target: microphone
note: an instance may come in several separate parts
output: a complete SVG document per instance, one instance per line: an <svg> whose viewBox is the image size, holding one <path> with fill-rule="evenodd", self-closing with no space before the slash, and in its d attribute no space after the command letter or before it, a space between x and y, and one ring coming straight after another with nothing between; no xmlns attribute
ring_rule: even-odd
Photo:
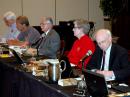
<svg viewBox="0 0 130 97"><path fill-rule="evenodd" d="M36 42L31 45L32 46L38 45L37 44L42 38L41 36Z"/></svg>
<svg viewBox="0 0 130 97"><path fill-rule="evenodd" d="M40 42L38 41L41 41L44 36L45 38L45 33L43 33L38 40L34 42L31 46L35 46ZM37 48L38 47L36 47L36 48Z"/></svg>
<svg viewBox="0 0 130 97"><path fill-rule="evenodd" d="M92 51L90 50L88 50L88 51L84 57L82 58L81 58L80 62L82 62L88 57L92 55Z"/></svg>

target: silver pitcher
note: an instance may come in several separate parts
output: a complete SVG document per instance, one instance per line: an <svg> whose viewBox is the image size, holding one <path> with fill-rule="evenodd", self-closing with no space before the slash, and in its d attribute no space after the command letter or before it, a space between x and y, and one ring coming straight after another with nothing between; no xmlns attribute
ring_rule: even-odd
<svg viewBox="0 0 130 97"><path fill-rule="evenodd" d="M66 62L63 60L61 60L61 61L57 63L57 62L52 63L48 62L49 66L48 67L48 73L49 81L53 83L57 83L58 81L61 77L61 74L64 70L65 72L66 66ZM64 63L64 67L65 68L61 69L61 65L62 61Z"/></svg>

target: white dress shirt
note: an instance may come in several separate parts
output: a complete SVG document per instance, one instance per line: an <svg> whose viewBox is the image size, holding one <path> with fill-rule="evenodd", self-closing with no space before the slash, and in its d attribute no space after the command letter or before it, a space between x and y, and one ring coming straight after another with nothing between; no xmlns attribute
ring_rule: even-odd
<svg viewBox="0 0 130 97"><path fill-rule="evenodd" d="M111 51L111 47L112 47L112 45L109 46L109 48L105 52L107 53L105 54L105 63L104 63L104 70L108 70L109 71L110 50ZM114 75L114 72L112 76L109 77L105 77L106 81L110 81L115 79L115 75ZM101 65L101 68L100 69L101 71L102 65ZM103 58L102 58L102 62L103 62ZM102 64L102 63L101 64Z"/></svg>

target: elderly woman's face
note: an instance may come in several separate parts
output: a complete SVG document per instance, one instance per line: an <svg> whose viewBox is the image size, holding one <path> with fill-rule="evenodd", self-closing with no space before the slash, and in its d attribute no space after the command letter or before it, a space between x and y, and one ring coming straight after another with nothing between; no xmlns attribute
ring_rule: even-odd
<svg viewBox="0 0 130 97"><path fill-rule="evenodd" d="M80 27L76 24L75 24L73 29L74 35L74 36L79 37L81 33L81 27Z"/></svg>

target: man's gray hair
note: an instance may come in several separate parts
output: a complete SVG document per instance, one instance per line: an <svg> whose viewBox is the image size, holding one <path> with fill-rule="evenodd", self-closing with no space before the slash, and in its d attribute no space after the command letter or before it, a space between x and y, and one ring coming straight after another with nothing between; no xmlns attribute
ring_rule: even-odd
<svg viewBox="0 0 130 97"><path fill-rule="evenodd" d="M51 24L53 24L53 21L51 17L46 17L47 22Z"/></svg>
<svg viewBox="0 0 130 97"><path fill-rule="evenodd" d="M94 31L93 38L95 41L96 35L96 34L100 32L107 33L105 34L109 37L112 37L112 34L110 30L108 29L102 28L104 29L100 29L95 32Z"/></svg>
<svg viewBox="0 0 130 97"><path fill-rule="evenodd" d="M112 34L110 30L106 29L105 29L108 36L112 36Z"/></svg>
<svg viewBox="0 0 130 97"><path fill-rule="evenodd" d="M16 20L16 16L15 13L11 12L13 11L9 11L4 14L4 19L9 20L14 19L12 20Z"/></svg>

